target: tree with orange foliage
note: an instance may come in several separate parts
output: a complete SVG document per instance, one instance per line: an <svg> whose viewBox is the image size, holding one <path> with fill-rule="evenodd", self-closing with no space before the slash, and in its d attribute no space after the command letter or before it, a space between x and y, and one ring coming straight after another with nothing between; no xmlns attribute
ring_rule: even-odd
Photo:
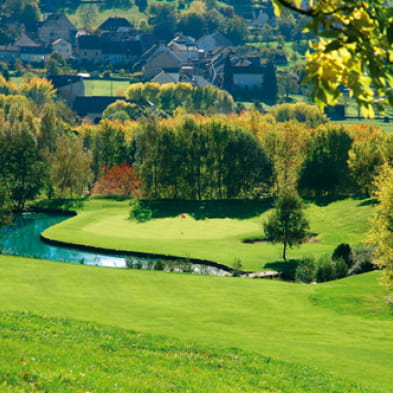
<svg viewBox="0 0 393 393"><path fill-rule="evenodd" d="M105 167L103 169L103 173L94 186L91 192L93 194L107 194L131 196L138 196L141 182L132 167L126 164L116 165L111 168Z"/></svg>

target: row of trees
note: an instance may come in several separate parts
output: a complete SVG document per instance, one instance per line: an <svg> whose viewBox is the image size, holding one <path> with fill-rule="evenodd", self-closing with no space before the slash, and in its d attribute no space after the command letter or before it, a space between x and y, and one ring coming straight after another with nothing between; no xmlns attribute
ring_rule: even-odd
<svg viewBox="0 0 393 393"><path fill-rule="evenodd" d="M292 121L279 123L272 116L253 111L246 111L239 115L207 117L179 115L169 119L142 120L138 122L115 122L107 120L96 126L84 126L79 131L83 138L85 148L93 152L92 170L96 181L103 166L110 167L124 163L133 165L141 178L145 196L157 198L186 198L192 199L253 197L272 193L277 195L288 186L305 197L361 194L372 195L375 189L374 178L384 163L393 163L393 139L376 128L365 126L352 126L346 128L329 123L320 125L317 129L309 129L302 123Z"/></svg>
<svg viewBox="0 0 393 393"><path fill-rule="evenodd" d="M153 103L156 107L165 111L172 111L179 107L184 108L187 112L210 113L230 113L234 111L235 105L233 98L230 94L211 85L204 87L194 87L188 83L171 83L161 84L150 82L145 83L137 83L130 85L126 92L126 98L137 103L147 101Z"/></svg>

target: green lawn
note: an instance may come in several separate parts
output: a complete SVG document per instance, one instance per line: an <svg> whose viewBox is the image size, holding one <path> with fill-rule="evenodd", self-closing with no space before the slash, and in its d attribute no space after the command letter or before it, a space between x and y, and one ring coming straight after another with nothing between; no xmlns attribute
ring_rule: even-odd
<svg viewBox="0 0 393 393"><path fill-rule="evenodd" d="M144 14L139 12L138 8L135 6L126 9L122 8L113 8L101 11L98 11L94 4L93 7L96 11L96 13L93 12L92 16L90 19L89 24L92 29L96 29L100 25L109 17L123 17L127 19L137 28L142 20L147 20L147 16ZM74 25L79 28L85 28L82 15L86 7L92 6L91 4L87 5L82 4L75 13L70 13L66 15Z"/></svg>
<svg viewBox="0 0 393 393"><path fill-rule="evenodd" d="M208 389L199 391L335 392L392 391L393 331L392 309L386 301L387 290L378 284L380 274L376 272L318 285L301 285L277 281L218 277L148 271L126 270L67 264L4 256L0 256L0 309L7 312L0 319L2 339L0 343L0 382L5 392L49 391L54 392L117 392L116 382L128 392L171 392L167 378L174 378L175 391L198 391L196 368L204 368L200 381L209 380ZM224 368L229 367L222 378L199 357L200 353L210 354L213 365L225 358ZM131 329L168 338L135 336L130 332L119 332L116 328ZM135 355L147 369L142 371L131 356L130 342L145 352L135 351ZM274 368L264 375L265 359L259 355L273 358ZM45 318L13 314L8 311L27 311ZM53 380L63 387L58 389L46 383ZM371 390L350 387L355 382ZM32 383L21 390L22 379ZM79 325L74 320L88 321ZM291 362L287 367L279 361ZM112 330L100 324L114 326ZM42 380L42 387L34 383ZM266 381L266 389L259 384ZM76 384L81 390L73 390Z"/></svg>
<svg viewBox="0 0 393 393"><path fill-rule="evenodd" d="M263 242L247 244L241 241L248 238L263 238L262 223L269 215L269 205L263 201L217 202L213 201L200 203L163 202L149 206L154 212L152 220L140 223L128 219L129 211L128 201L94 200L85 201L78 209L78 215L44 232L47 238L73 243L114 249L170 255L191 258L205 259L229 265L240 259L244 269L257 271L265 269L265 264L280 260L282 246ZM319 256L326 253L331 254L337 245L344 242L353 245L358 245L365 239L373 209L373 205L358 199L347 199L320 206L310 203L306 205L305 211L311 225L311 232L317 234L315 241L289 251L289 258L299 258L309 255Z"/></svg>
<svg viewBox="0 0 393 393"><path fill-rule="evenodd" d="M117 80L106 80L88 79L84 79L85 88L85 92L86 96L115 96L119 95L123 96L130 84L128 80L121 81Z"/></svg>

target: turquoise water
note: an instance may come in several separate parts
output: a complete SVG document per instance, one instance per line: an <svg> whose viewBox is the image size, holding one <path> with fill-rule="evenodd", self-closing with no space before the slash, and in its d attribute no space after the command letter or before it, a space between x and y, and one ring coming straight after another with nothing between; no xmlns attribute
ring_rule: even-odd
<svg viewBox="0 0 393 393"><path fill-rule="evenodd" d="M26 213L15 215L13 219L13 225L0 228L0 250L2 254L35 258L77 264L95 265L100 266L122 268L132 267L141 269L152 270L156 269L158 260L146 258L117 256L101 253L89 252L65 247L50 245L45 243L40 239L40 235L44 230L69 218L69 215L42 213ZM164 264L159 270L175 271L180 272L190 272L215 275L229 275L229 273L216 267L188 263L188 266L184 267L184 264L173 261Z"/></svg>
<svg viewBox="0 0 393 393"><path fill-rule="evenodd" d="M52 214L42 213L24 213L14 217L12 226L7 226L0 229L0 248L3 254L28 257L78 264L82 264L126 268L126 262L124 257L81 251L69 248L49 245L41 241L40 235L45 229L69 218L69 215Z"/></svg>

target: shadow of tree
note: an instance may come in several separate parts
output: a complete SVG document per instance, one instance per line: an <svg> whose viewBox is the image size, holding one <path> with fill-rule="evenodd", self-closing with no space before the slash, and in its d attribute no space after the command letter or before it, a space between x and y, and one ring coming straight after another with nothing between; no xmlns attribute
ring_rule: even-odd
<svg viewBox="0 0 393 393"><path fill-rule="evenodd" d="M261 200L205 200L201 201L187 200L148 200L140 201L140 206L152 212L152 218L160 218L175 217L181 214L188 214L197 220L217 218L228 218L245 219L257 216L261 214L272 207L272 198Z"/></svg>
<svg viewBox="0 0 393 393"><path fill-rule="evenodd" d="M286 262L282 261L276 261L265 264L265 268L281 272L281 278L284 280L294 280L295 276L296 269L298 265L299 261L297 260L291 259Z"/></svg>
<svg viewBox="0 0 393 393"><path fill-rule="evenodd" d="M84 204L85 199L80 198L76 199L63 199L59 198L57 199L48 199L40 201L34 204L33 209L41 209L57 211L62 210L67 211L82 208Z"/></svg>

